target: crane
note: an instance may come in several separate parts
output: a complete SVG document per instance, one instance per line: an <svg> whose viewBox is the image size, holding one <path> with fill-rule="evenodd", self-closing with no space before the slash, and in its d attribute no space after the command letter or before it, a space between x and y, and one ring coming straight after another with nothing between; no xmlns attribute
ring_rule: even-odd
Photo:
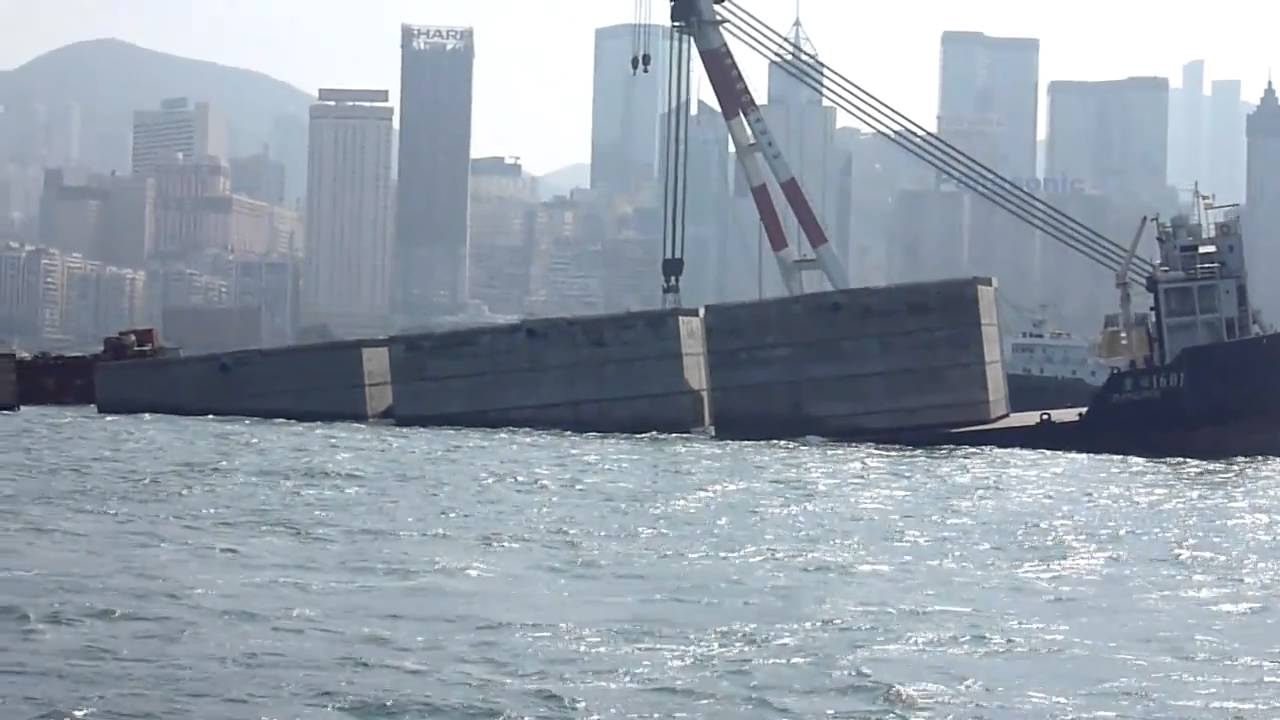
<svg viewBox="0 0 1280 720"><path fill-rule="evenodd" d="M736 0L670 0L672 28L693 39L721 109L732 143L748 183L763 229L789 295L801 293L796 252L789 244L767 182L766 170L773 175L814 252L816 262L834 289L848 288L846 271L771 131L725 39L731 37L755 53L778 63L789 75L901 149L1023 223L1120 277L1143 280L1156 270L1154 263L1136 255L1136 239L1131 249L1093 229L911 119L767 25Z"/></svg>
<svg viewBox="0 0 1280 720"><path fill-rule="evenodd" d="M751 190L751 195L787 291L791 295L802 293L796 252L789 243L767 182L765 167L772 174L814 253L817 263L832 288L845 289L849 287L846 271L814 210L770 129L727 43L715 10L725 0L671 0L671 24L692 37L708 79L722 111L735 152Z"/></svg>
<svg viewBox="0 0 1280 720"><path fill-rule="evenodd" d="M724 34L744 45L750 50L778 64L789 75L886 140L1021 222L1113 273L1125 262L1125 246L1083 223L1061 209L929 130L820 59L812 51L797 47L788 37L770 27L744 6L743 0L715 0L701 5L710 5L722 23ZM1129 260L1129 276L1141 281L1156 270L1154 264L1145 258L1135 257Z"/></svg>
<svg viewBox="0 0 1280 720"><path fill-rule="evenodd" d="M1121 321L1121 341L1127 349L1133 347L1131 335L1133 325L1132 302L1130 288L1131 281L1129 276L1130 270L1145 229L1151 218L1144 215L1141 219L1120 268L1116 272L1115 282L1120 294Z"/></svg>

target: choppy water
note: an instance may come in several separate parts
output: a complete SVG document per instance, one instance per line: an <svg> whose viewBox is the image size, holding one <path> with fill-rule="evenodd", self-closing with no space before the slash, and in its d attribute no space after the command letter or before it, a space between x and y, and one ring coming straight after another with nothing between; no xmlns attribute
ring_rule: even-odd
<svg viewBox="0 0 1280 720"><path fill-rule="evenodd" d="M1270 717L1280 713L1278 462L1206 464L979 450L921 452L817 443L736 444L666 437L626 438L157 417L105 418L83 411L29 409L0 421L0 718L585 718L592 717L791 718Z"/></svg>

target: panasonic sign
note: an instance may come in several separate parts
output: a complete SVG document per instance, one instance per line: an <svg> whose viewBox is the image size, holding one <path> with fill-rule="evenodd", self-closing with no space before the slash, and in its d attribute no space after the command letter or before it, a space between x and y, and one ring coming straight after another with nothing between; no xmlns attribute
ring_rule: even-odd
<svg viewBox="0 0 1280 720"><path fill-rule="evenodd" d="M473 28L455 27L421 26L406 26L406 34L413 50L422 50L444 48L450 49L470 45L472 41L473 33Z"/></svg>

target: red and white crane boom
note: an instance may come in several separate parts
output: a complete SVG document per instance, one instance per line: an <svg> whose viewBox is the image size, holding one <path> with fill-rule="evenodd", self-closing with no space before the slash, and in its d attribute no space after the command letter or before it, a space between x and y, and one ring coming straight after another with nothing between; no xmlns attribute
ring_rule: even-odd
<svg viewBox="0 0 1280 720"><path fill-rule="evenodd" d="M724 0L671 0L673 25L685 28L694 40L708 78L722 110L738 159L742 166L769 243L780 268L784 284L791 295L801 291L795 250L790 247L762 167L761 158L774 177L814 252L818 265L834 289L847 289L849 285L846 271L801 186L774 137L744 78L721 29L713 6Z"/></svg>

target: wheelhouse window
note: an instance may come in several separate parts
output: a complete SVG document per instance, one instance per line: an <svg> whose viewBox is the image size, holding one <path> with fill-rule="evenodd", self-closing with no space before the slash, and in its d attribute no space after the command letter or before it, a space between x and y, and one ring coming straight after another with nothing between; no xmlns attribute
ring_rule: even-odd
<svg viewBox="0 0 1280 720"><path fill-rule="evenodd" d="M1196 299L1192 286L1177 286L1165 289L1165 314L1171 318L1179 318L1194 317L1196 313Z"/></svg>
<svg viewBox="0 0 1280 720"><path fill-rule="evenodd" d="M1223 324L1219 318L1209 318L1201 321L1201 336L1204 342L1208 343L1221 342L1224 340Z"/></svg>
<svg viewBox="0 0 1280 720"><path fill-rule="evenodd" d="M1197 289L1197 296L1200 315L1216 315L1219 311L1218 285L1214 284L1201 285Z"/></svg>

